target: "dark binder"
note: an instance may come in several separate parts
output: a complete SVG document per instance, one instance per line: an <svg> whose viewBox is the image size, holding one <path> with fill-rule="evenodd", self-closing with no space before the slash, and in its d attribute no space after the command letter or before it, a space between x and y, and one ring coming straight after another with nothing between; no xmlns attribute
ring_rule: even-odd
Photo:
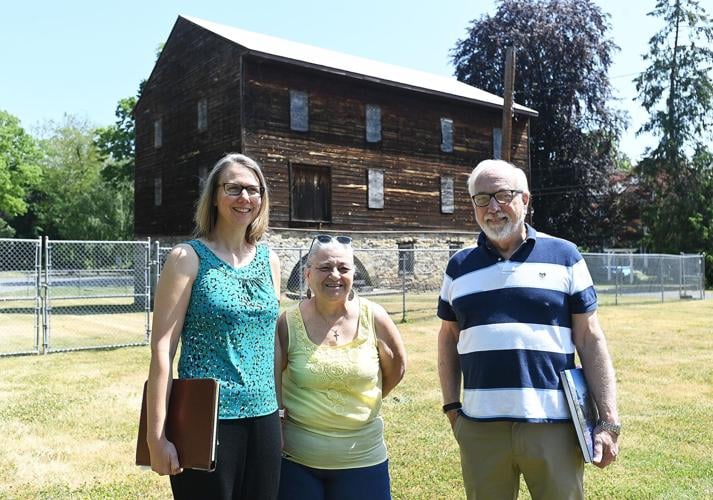
<svg viewBox="0 0 713 500"><path fill-rule="evenodd" d="M577 435L578 440L584 459L585 463L591 463L593 455L593 435L598 419L598 411L587 386L584 374L581 368L560 371L560 377L572 419Z"/></svg>
<svg viewBox="0 0 713 500"><path fill-rule="evenodd" d="M218 413L219 383L213 379L173 379L166 420L166 437L176 446L180 467L210 471L215 470ZM136 450L136 465L150 466L150 455L146 439L147 433L147 381L144 386Z"/></svg>

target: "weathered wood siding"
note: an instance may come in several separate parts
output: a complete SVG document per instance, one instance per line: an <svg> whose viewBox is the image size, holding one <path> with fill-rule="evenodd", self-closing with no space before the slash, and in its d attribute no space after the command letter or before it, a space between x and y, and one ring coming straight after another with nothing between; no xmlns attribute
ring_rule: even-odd
<svg viewBox="0 0 713 500"><path fill-rule="evenodd" d="M472 206L467 193L466 180L471 170L479 161L492 157L492 129L501 126L501 110L381 85L248 56L244 64L245 91L244 102L245 153L258 159L264 167L271 190L271 226L276 227L309 227L309 223L290 221L290 164L302 164L331 167L332 173L332 222L321 226L340 230L423 229L463 229L474 224ZM309 132L291 132L289 120L289 90L305 90L309 96ZM367 209L367 172L369 168L384 169L384 209ZM513 128L513 162L528 170L527 117L519 117ZM368 103L381 106L382 126L382 141L374 144L366 141L365 108ZM452 175L455 180L455 212L442 215L440 207L440 175ZM440 152L441 137L440 120L443 116L454 121L454 152Z"/></svg>
<svg viewBox="0 0 713 500"><path fill-rule="evenodd" d="M246 53L243 48L179 17L134 111L136 121L135 236L184 235L191 231L194 207L199 191L199 175L227 152L242 152L255 158L264 168L271 195L271 226L275 228L301 227L340 230L462 230L474 227L473 213L465 183L468 175L477 162L493 156L493 129L501 126L501 110L311 69ZM308 165L331 168L331 223L319 224L291 220L290 213L290 165ZM305 91L309 98L309 132L290 131L289 90ZM528 118L519 114L513 126L513 162L528 171ZM369 168L383 170L384 209L368 209L367 177ZM365 110L368 104L379 105L382 119L381 142L366 141ZM441 174L454 177L454 213L441 214ZM453 119L453 152L441 152L441 118ZM198 132L198 100L207 98L208 118L206 130ZM162 121L162 146L154 148L154 120ZM162 205L154 205L154 179L162 178Z"/></svg>
<svg viewBox="0 0 713 500"><path fill-rule="evenodd" d="M134 111L136 123L135 232L136 236L188 234L192 229L194 206L198 195L200 166L209 169L224 153L241 150L240 133L240 48L205 30L179 18L146 85L143 94ZM198 101L203 98L207 99L207 130L198 132ZM154 206L154 180L157 176L162 178L162 206ZM154 148L154 121L160 118L162 122L162 147Z"/></svg>

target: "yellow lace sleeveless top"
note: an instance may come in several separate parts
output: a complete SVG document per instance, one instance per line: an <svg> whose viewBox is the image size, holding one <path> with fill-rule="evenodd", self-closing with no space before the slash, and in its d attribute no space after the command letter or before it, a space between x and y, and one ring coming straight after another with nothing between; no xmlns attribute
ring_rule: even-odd
<svg viewBox="0 0 713 500"><path fill-rule="evenodd" d="M359 297L360 312L357 335L349 344L335 346L318 346L309 339L298 305L287 311L288 340L287 367L282 375L282 399L288 415L283 424L284 440L284 452L288 459L313 468L334 469L364 467L378 464L386 460L386 449L383 438L383 422L379 414L381 406L381 374L371 301Z"/></svg>

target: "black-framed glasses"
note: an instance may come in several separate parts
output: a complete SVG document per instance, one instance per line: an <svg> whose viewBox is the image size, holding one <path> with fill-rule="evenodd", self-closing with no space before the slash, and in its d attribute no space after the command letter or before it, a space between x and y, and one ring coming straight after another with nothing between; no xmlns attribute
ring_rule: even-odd
<svg viewBox="0 0 713 500"><path fill-rule="evenodd" d="M264 186L252 185L243 185L236 183L223 183L219 185L222 186L224 191L226 195L231 196L237 197L242 195L243 191L247 192L248 197L254 199L259 198L264 195L265 190Z"/></svg>
<svg viewBox="0 0 713 500"><path fill-rule="evenodd" d="M316 241L317 243L323 244L327 244L333 241L337 241L339 243L343 245L351 245L352 241L352 237L339 235L340 236L335 236L324 234L319 234L314 237L310 246L310 252Z"/></svg>
<svg viewBox="0 0 713 500"><path fill-rule="evenodd" d="M523 190L502 190L494 193L479 193L471 196L474 204L478 207L487 207L490 203L491 198L494 198L499 204L504 205L511 203L517 194L523 193Z"/></svg>

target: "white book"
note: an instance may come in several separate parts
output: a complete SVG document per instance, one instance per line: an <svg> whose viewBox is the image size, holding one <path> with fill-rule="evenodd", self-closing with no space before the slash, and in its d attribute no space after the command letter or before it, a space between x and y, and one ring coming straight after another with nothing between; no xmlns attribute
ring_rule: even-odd
<svg viewBox="0 0 713 500"><path fill-rule="evenodd" d="M576 368L561 371L560 376L568 405L585 463L591 463L593 456L593 435L598 419L598 413L596 405L588 389L582 368Z"/></svg>

